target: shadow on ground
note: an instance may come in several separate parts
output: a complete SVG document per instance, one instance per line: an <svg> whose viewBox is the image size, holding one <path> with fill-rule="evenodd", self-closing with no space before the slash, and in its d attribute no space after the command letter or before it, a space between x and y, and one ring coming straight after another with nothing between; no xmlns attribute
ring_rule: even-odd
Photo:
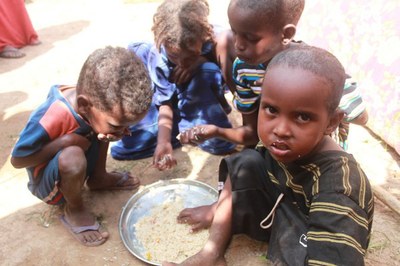
<svg viewBox="0 0 400 266"><path fill-rule="evenodd" d="M29 52L25 52L26 56L21 58L15 59L10 59L0 58L0 74L3 73L14 70L20 67L34 59L50 51L54 47L54 43L59 41L66 40L71 37L77 34L83 30L90 25L90 22L82 20L63 24L51 26L37 31L38 34L42 43L40 45L40 49L36 46L27 46L21 49L23 50L29 50Z"/></svg>

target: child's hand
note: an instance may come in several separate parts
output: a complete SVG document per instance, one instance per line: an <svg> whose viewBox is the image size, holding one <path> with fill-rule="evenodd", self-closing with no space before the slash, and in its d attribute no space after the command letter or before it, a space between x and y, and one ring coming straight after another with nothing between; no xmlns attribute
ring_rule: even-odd
<svg viewBox="0 0 400 266"><path fill-rule="evenodd" d="M254 80L254 85L257 86L262 86L263 80L265 78L261 78L259 79L255 81Z"/></svg>
<svg viewBox="0 0 400 266"><path fill-rule="evenodd" d="M88 139L84 136L78 134L72 133L71 134L67 134L61 137L63 142L63 147L76 146L78 146L82 148L82 150L87 151L91 144L90 140Z"/></svg>
<svg viewBox="0 0 400 266"><path fill-rule="evenodd" d="M98 133L97 137L100 141L107 142L115 141L119 140L124 136L130 136L131 134L131 133L128 128L124 128L123 130L117 133L112 134L108 134Z"/></svg>
<svg viewBox="0 0 400 266"><path fill-rule="evenodd" d="M197 57L199 58L193 60L192 63L188 63L188 64L184 66L178 65L175 67L171 74L171 82L172 82L178 85L188 82L192 77L199 66L200 65L206 62L207 60L205 57L201 56Z"/></svg>
<svg viewBox="0 0 400 266"><path fill-rule="evenodd" d="M206 140L215 136L216 136L218 129L218 127L214 125L199 125L189 129L181 132L177 137L179 141L183 144L189 144L196 145L200 143L202 143Z"/></svg>
<svg viewBox="0 0 400 266"><path fill-rule="evenodd" d="M99 133L97 136L98 140L105 142L116 141L120 139L121 139L121 137L109 134L107 134Z"/></svg>
<svg viewBox="0 0 400 266"><path fill-rule="evenodd" d="M171 74L171 82L172 82L178 85L183 84L189 81L191 78L193 74L192 69L190 68L185 69L178 66L176 66Z"/></svg>
<svg viewBox="0 0 400 266"><path fill-rule="evenodd" d="M173 167L177 164L177 162L172 153L173 149L171 143L167 143L169 144L158 144L155 151L153 158L153 164L158 170L162 171L167 169L171 169Z"/></svg>

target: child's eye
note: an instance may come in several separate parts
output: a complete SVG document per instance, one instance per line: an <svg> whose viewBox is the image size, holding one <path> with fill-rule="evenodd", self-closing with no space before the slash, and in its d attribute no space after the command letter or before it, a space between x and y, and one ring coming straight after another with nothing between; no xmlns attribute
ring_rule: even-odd
<svg viewBox="0 0 400 266"><path fill-rule="evenodd" d="M277 111L274 107L270 106L265 106L264 108L267 114L269 114L273 115L277 113Z"/></svg>
<svg viewBox="0 0 400 266"><path fill-rule="evenodd" d="M251 35L246 35L245 37L247 41L252 42L250 43L255 43L259 41L260 39L259 37Z"/></svg>
<svg viewBox="0 0 400 266"><path fill-rule="evenodd" d="M306 114L299 114L297 118L300 122L306 122L310 121L310 116Z"/></svg>

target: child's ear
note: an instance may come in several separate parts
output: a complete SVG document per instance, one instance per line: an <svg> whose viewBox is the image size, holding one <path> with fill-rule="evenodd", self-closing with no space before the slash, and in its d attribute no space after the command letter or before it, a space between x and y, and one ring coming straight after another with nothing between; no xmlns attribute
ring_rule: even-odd
<svg viewBox="0 0 400 266"><path fill-rule="evenodd" d="M344 116L344 112L338 108L337 108L334 113L335 114L332 114L328 125L324 133L326 135L331 135L331 133L333 133L339 125L342 120L343 120Z"/></svg>
<svg viewBox="0 0 400 266"><path fill-rule="evenodd" d="M78 95L76 100L77 104L77 109L78 113L83 114L84 114L88 113L92 105L90 100L84 95Z"/></svg>
<svg viewBox="0 0 400 266"><path fill-rule="evenodd" d="M282 32L282 43L283 45L287 45L291 42L295 35L296 31L296 26L293 24L288 24L284 26Z"/></svg>

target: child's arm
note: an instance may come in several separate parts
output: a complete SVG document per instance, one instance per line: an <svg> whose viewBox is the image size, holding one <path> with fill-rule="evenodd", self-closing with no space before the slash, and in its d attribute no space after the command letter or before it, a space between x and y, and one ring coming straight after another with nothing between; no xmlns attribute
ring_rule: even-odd
<svg viewBox="0 0 400 266"><path fill-rule="evenodd" d="M198 125L192 128L181 133L179 139L182 144L196 144L201 143L210 138L216 137L239 144L249 146L253 146L258 143L257 126L257 122L258 112L254 112L249 114L242 114L243 126L238 127L234 128L224 128L218 127L214 125Z"/></svg>
<svg viewBox="0 0 400 266"><path fill-rule="evenodd" d="M77 134L71 133L73 134L67 134L55 139L43 146L43 148L36 152L30 155L23 157L19 157L11 156L11 164L16 168L21 168L32 167L48 161L55 156L57 152L66 147L73 146L80 146L83 150L87 150L90 145L90 141L85 137Z"/></svg>
<svg viewBox="0 0 400 266"><path fill-rule="evenodd" d="M363 265L366 251L370 238L373 215L374 201L372 190L367 177L356 162L349 158L349 160L330 167L331 168L318 178L318 193L312 197L309 215L309 230L307 234L307 250L309 262L316 260L325 265L331 264L340 265Z"/></svg>
<svg viewBox="0 0 400 266"><path fill-rule="evenodd" d="M357 83L349 77L346 81L342 97L340 103L339 107L344 111L346 115L344 119L347 122L359 125L365 125L368 121L368 113L366 108L365 103L362 98L360 89Z"/></svg>
<svg viewBox="0 0 400 266"><path fill-rule="evenodd" d="M313 264L317 261L325 265L364 265L364 258L370 237L370 219L367 214L356 202L346 195L339 193L329 193L329 195L323 194L318 195L318 201L312 203L309 215L309 230L307 234L307 243L308 263ZM369 197L365 197L366 204L368 201ZM365 194L360 194L360 196L365 196ZM369 207L368 204L365 208Z"/></svg>
<svg viewBox="0 0 400 266"><path fill-rule="evenodd" d="M171 106L166 104L159 107L159 115L158 126L159 128L157 142L157 146L153 158L153 165L161 170L169 169L176 165L176 160L173 155L173 150L171 142L171 135L173 124L173 110Z"/></svg>
<svg viewBox="0 0 400 266"><path fill-rule="evenodd" d="M95 176L100 176L105 174L106 172L106 161L109 144L109 142L105 141L99 141L99 146L98 159L96 163L96 167L93 174Z"/></svg>
<svg viewBox="0 0 400 266"><path fill-rule="evenodd" d="M231 30L227 30L218 34L216 38L216 56L221 69L222 74L224 78L225 82L233 95L235 91L235 84L232 77L233 63L236 57L232 33Z"/></svg>
<svg viewBox="0 0 400 266"><path fill-rule="evenodd" d="M366 109L364 109L364 111L355 118L349 121L351 123L359 125L366 125L368 121L369 118L368 113Z"/></svg>

